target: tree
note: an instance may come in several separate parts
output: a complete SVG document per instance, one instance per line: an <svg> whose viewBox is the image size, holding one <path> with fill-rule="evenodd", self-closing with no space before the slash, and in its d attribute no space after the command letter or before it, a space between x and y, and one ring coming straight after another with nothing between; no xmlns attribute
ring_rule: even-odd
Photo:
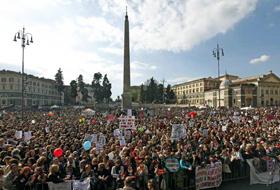
<svg viewBox="0 0 280 190"><path fill-rule="evenodd" d="M103 87L103 93L102 93L104 98L107 103L108 103L112 94L111 89L111 84L108 78L107 79L107 74L104 75L106 76L104 76L102 85Z"/></svg>
<svg viewBox="0 0 280 190"><path fill-rule="evenodd" d="M70 92L70 96L75 99L76 98L78 94L77 93L77 82L74 80L73 79L70 83L70 88L71 88Z"/></svg>
<svg viewBox="0 0 280 190"><path fill-rule="evenodd" d="M143 83L140 87L140 102L143 103L144 103L145 99L145 94L144 87Z"/></svg>
<svg viewBox="0 0 280 190"><path fill-rule="evenodd" d="M174 92L171 88L171 86L172 85L168 84L166 90L166 97L167 103L173 103L176 98L176 96Z"/></svg>
<svg viewBox="0 0 280 190"><path fill-rule="evenodd" d="M157 83L153 77L148 81L147 91L146 94L146 99L148 103L151 103L156 101L156 98L158 93L157 88L158 90L157 85Z"/></svg>
<svg viewBox="0 0 280 190"><path fill-rule="evenodd" d="M102 79L102 75L99 71L98 73L95 73L93 79L92 83L92 87L94 92L94 96L95 100L99 103L103 101L104 97L103 90L103 88L100 83Z"/></svg>
<svg viewBox="0 0 280 190"><path fill-rule="evenodd" d="M63 76L61 68L60 67L55 75L55 80L57 89L60 94L63 92L64 88Z"/></svg>
<svg viewBox="0 0 280 190"><path fill-rule="evenodd" d="M78 85L78 90L82 95L82 101L83 101L87 102L88 96L88 91L85 87L85 84L83 80L83 76L80 74L78 78L78 82L77 87Z"/></svg>

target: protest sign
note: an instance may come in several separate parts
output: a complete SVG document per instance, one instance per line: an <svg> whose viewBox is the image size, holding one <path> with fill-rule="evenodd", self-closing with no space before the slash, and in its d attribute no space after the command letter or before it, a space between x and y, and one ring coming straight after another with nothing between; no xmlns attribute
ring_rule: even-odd
<svg viewBox="0 0 280 190"><path fill-rule="evenodd" d="M173 124L172 127L171 136L171 140L178 140L186 137L186 130L183 124Z"/></svg>
<svg viewBox="0 0 280 190"><path fill-rule="evenodd" d="M196 177L195 175L196 183L196 189L202 189L218 187L221 185L222 181L222 164L221 162L217 162L211 165L209 164L205 166L207 167L196 167Z"/></svg>
<svg viewBox="0 0 280 190"><path fill-rule="evenodd" d="M202 132L204 137L207 137L208 135L208 129L203 129Z"/></svg>
<svg viewBox="0 0 280 190"><path fill-rule="evenodd" d="M97 134L92 134L91 137L90 141L93 143L96 143L97 141Z"/></svg>
<svg viewBox="0 0 280 190"><path fill-rule="evenodd" d="M32 137L32 132L30 131L26 132L24 132L24 141L29 141Z"/></svg>
<svg viewBox="0 0 280 190"><path fill-rule="evenodd" d="M104 134L102 133L100 133L98 137L98 144L103 147L104 145L105 147L106 142L106 138Z"/></svg>
<svg viewBox="0 0 280 190"><path fill-rule="evenodd" d="M167 158L165 161L165 165L169 172L177 172L179 170L180 166L178 159L170 157L171 158Z"/></svg>
<svg viewBox="0 0 280 190"><path fill-rule="evenodd" d="M115 129L113 133L114 137L119 137L121 133L120 130L121 129Z"/></svg>
<svg viewBox="0 0 280 190"><path fill-rule="evenodd" d="M90 178L85 179L84 181L76 180L73 181L73 190L90 190Z"/></svg>
<svg viewBox="0 0 280 190"><path fill-rule="evenodd" d="M120 141L119 139L120 143L120 146L125 146L126 144L126 142L124 136L120 137Z"/></svg>
<svg viewBox="0 0 280 190"><path fill-rule="evenodd" d="M127 116L130 116L128 117L132 116L132 109L128 109L127 112Z"/></svg>
<svg viewBox="0 0 280 190"><path fill-rule="evenodd" d="M23 132L21 131L16 131L15 134L15 138L17 139L21 139L23 135Z"/></svg>
<svg viewBox="0 0 280 190"><path fill-rule="evenodd" d="M48 133L49 133L50 129L49 131L49 127L45 127L45 132Z"/></svg>
<svg viewBox="0 0 280 190"><path fill-rule="evenodd" d="M119 124L119 128L126 129L136 129L135 124L135 116L122 116L124 117L119 117L119 122L120 120Z"/></svg>

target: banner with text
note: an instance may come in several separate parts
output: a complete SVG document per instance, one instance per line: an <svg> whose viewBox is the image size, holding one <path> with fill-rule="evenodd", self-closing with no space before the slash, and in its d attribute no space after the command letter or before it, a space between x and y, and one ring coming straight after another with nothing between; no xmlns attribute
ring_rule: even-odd
<svg viewBox="0 0 280 190"><path fill-rule="evenodd" d="M210 164L209 164L205 167L196 167L196 188L197 190L202 189L218 187L221 185L222 181L222 163L220 162L216 162L218 163Z"/></svg>

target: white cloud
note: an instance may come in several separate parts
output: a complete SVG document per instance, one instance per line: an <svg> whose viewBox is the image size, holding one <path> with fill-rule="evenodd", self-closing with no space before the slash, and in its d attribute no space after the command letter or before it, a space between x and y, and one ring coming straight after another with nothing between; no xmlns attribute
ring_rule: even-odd
<svg viewBox="0 0 280 190"><path fill-rule="evenodd" d="M123 55L123 49L121 48L106 47L103 48L100 48L98 49L104 52L119 56Z"/></svg>
<svg viewBox="0 0 280 190"><path fill-rule="evenodd" d="M270 56L268 55L264 55L266 54L259 56L261 57L255 58L250 60L250 64L258 64L266 62L270 59Z"/></svg>
<svg viewBox="0 0 280 190"><path fill-rule="evenodd" d="M189 50L196 45L211 38L220 33L225 33L232 28L249 14L254 11L258 0L233 0L235 1L215 0L208 1L202 0L153 0L139 1L133 0L128 2L128 12L132 25L130 30L132 45L133 48L140 49L162 50L173 51L173 52L180 51ZM115 14L114 15L122 18L124 14L125 1L121 0L98 0L99 3L103 11L109 15Z"/></svg>
<svg viewBox="0 0 280 190"><path fill-rule="evenodd" d="M278 6L274 7L274 11L280 11L280 5L276 5Z"/></svg>

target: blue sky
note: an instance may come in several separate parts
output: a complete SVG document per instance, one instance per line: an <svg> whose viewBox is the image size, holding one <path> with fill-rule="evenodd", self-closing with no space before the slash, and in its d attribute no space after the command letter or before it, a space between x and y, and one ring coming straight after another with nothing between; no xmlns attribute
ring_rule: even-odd
<svg viewBox="0 0 280 190"><path fill-rule="evenodd" d="M0 7L1 43L0 69L8 69L20 71L21 67L21 51L20 44L12 41L14 33L25 26L27 31L33 34L35 43L26 48L26 71L32 74L49 78L53 78L58 68L62 68L66 84L77 78L79 74L83 74L85 82L91 83L94 72L107 73L113 85L113 98L122 93L123 55L123 29L125 8L127 4L130 24L131 52L131 75L132 85L139 85L153 76L159 80L165 79L169 83L174 84L197 78L217 75L217 63L212 54L212 50L216 47L217 41L224 49L225 55L221 60L221 73L227 73L243 76L257 75L266 73L271 70L280 76L279 62L280 58L280 0L140 0L23 0L3 0Z"/></svg>

